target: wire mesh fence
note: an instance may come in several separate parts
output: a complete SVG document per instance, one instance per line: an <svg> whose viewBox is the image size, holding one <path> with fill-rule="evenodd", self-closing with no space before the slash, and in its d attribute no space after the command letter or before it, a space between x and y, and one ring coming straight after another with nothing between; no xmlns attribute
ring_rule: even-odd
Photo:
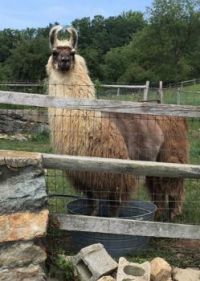
<svg viewBox="0 0 200 281"><path fill-rule="evenodd" d="M200 105L200 84L194 84L181 87L181 85L170 87L166 87L162 88L162 92L163 96L162 103L167 104L191 105ZM144 102L144 90L142 89L120 88L119 92L117 88L104 88L99 87L97 93L97 98L107 99L122 100L126 100L136 102ZM156 87L151 87L148 89L147 102L161 103L160 90L158 86Z"/></svg>
<svg viewBox="0 0 200 281"><path fill-rule="evenodd" d="M84 156L166 162L195 164L200 165L200 123L198 118L182 118L170 116L165 117L116 113L104 113L97 111L73 110L56 108L46 109L34 107L1 105L0 116L0 141L1 149L23 150ZM89 198L90 202L85 200L83 214L101 216L123 216L128 213L127 217L141 216L141 207L136 210L140 213L135 215L135 206L126 205L126 200L154 203L161 212L158 220L186 224L200 225L200 192L198 179L189 179L162 177L150 177L119 174L114 174L110 171L105 172L75 171L69 171L58 169L49 169L45 171L49 197L49 207L51 214L62 213L69 213L68 204L73 201L77 204L78 214L82 214L78 199ZM59 231L52 221L49 238L53 246L54 251L61 251L65 243L65 250L70 250L71 237L63 231ZM137 101L142 97L138 89L135 94L127 90L123 93L120 89L120 96L110 92L112 98L119 98ZM26 87L21 85L8 90L28 92ZM107 92L99 92L99 98L110 98ZM152 94L152 100L157 100L158 95L157 88ZM36 93L34 86L29 93ZM108 205L114 213L109 214ZM122 212L119 206L125 208ZM169 103L174 100L169 98ZM156 220L158 212L155 212ZM195 105L199 104L194 100Z"/></svg>

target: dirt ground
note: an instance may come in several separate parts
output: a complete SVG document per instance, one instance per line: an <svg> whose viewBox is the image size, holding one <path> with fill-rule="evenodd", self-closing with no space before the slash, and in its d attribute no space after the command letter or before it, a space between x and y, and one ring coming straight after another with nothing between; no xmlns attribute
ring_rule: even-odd
<svg viewBox="0 0 200 281"><path fill-rule="evenodd" d="M184 268L188 267L199 268L200 270L200 240L176 239L163 239L153 238L150 244L150 247L144 252L136 256L136 260L141 261L150 260L156 257L161 257L168 261L173 267L179 267ZM131 257L131 260L135 260L135 257Z"/></svg>

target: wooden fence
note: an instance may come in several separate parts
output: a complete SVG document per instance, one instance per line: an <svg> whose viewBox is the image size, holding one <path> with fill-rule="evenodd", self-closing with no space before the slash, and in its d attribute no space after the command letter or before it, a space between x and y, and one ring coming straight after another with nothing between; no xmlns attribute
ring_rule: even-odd
<svg viewBox="0 0 200 281"><path fill-rule="evenodd" d="M180 116L187 117L200 117L200 106L185 106L169 105L115 101L101 100L78 100L52 97L41 95L24 93L0 91L0 103L6 104L25 105L30 105L40 107L55 107L73 109L93 110L107 112L114 112L140 114ZM90 157L84 157L63 155L39 154L43 168L54 169L86 170L99 171L111 171L117 173L133 173L139 175L180 177L187 178L200 178L200 165L176 164L127 160ZM180 238L200 239L200 225L189 225L169 223L153 222L148 222L132 220L128 220L109 218L100 218L88 216L57 214L56 216L60 224L60 229L79 231L87 230L93 232L125 234L130 235L142 235L159 237ZM0 156L9 164L9 156L14 164L13 158L23 162L24 156L26 159L26 154L17 152L16 154L13 152L6 152L7 158L4 159L5 151L0 151Z"/></svg>
<svg viewBox="0 0 200 281"><path fill-rule="evenodd" d="M139 89L143 90L143 100L146 101L148 100L148 93L150 84L149 80L148 82L147 80L145 85L115 85L101 84L102 89L103 88L107 88L111 89L116 88L117 90L117 96L121 95L120 94L120 89Z"/></svg>
<svg viewBox="0 0 200 281"><path fill-rule="evenodd" d="M88 110L105 112L122 113L142 114L149 115L155 115L162 116L167 115L172 116L200 118L200 106L194 106L165 104L145 103L121 101L96 99L91 100L85 99L71 99L61 98L44 95L26 93L7 91L0 91L0 103L2 104L23 105L27 106L46 107L44 108L51 107L73 109Z"/></svg>

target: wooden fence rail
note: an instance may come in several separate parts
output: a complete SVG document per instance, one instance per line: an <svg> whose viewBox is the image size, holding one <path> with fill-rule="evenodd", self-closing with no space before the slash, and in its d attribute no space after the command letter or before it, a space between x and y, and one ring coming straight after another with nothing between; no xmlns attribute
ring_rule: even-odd
<svg viewBox="0 0 200 281"><path fill-rule="evenodd" d="M100 86L103 88L109 88L111 89L116 88L117 90L117 96L121 95L120 94L120 89L139 89L143 90L143 100L146 101L147 101L148 97L148 94L150 82L148 81L147 80L145 85L117 85L101 84Z"/></svg>
<svg viewBox="0 0 200 281"><path fill-rule="evenodd" d="M133 235L138 235L152 237L174 238L195 239L200 239L200 225L187 225L171 223L163 223L159 222L143 221L126 219L114 218L94 217L90 216L76 215L56 214L56 218L59 224L59 228L63 230L74 231L80 231L87 230L87 232L114 234Z"/></svg>
<svg viewBox="0 0 200 281"><path fill-rule="evenodd" d="M157 162L128 160L107 158L89 157L80 156L60 155L56 154L36 153L25 152L4 150L0 150L0 163L6 161L10 166L10 162L15 163L21 163L26 162L30 159L35 158L40 159L43 168L52 169L67 169L75 171L81 171L104 172L121 173L153 176L164 177L168 176L169 177L196 178L200 178L200 165L178 164Z"/></svg>
<svg viewBox="0 0 200 281"><path fill-rule="evenodd" d="M42 83L38 84L40 83L19 83L15 82L17 83L0 83L0 86L13 87L42 87L45 85Z"/></svg>
<svg viewBox="0 0 200 281"><path fill-rule="evenodd" d="M200 118L200 106L191 106L158 104L145 102L128 102L124 101L104 100L96 99L92 100L84 99L72 99L53 97L45 95L33 94L8 91L0 91L0 103L2 104L23 105L27 106L48 107L52 107L72 109L89 110L117 113L130 113L134 114L155 115L164 115L184 117L193 117Z"/></svg>
<svg viewBox="0 0 200 281"><path fill-rule="evenodd" d="M53 169L65 169L83 171L101 172L120 173L140 175L156 176L161 177L171 177L194 178L200 178L200 165L178 164L147 161L141 161L127 160L107 158L90 157L76 156L65 155L47 154L41 154L42 158L42 164L44 168Z"/></svg>
<svg viewBox="0 0 200 281"><path fill-rule="evenodd" d="M100 87L107 88L113 88L128 89L145 89L146 87L146 85L121 85L105 84L101 84Z"/></svg>

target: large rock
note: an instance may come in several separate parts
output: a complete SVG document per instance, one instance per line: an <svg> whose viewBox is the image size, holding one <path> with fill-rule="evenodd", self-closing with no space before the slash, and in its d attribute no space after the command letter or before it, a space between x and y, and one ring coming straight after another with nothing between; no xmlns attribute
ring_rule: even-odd
<svg viewBox="0 0 200 281"><path fill-rule="evenodd" d="M175 281L200 281L200 270L198 270L190 268L183 269L179 268L174 268L172 273L173 279Z"/></svg>
<svg viewBox="0 0 200 281"><path fill-rule="evenodd" d="M0 281L41 281L45 281L46 279L43 269L38 265L31 265L27 267L21 267L13 269L6 269L0 270Z"/></svg>
<svg viewBox="0 0 200 281"><path fill-rule="evenodd" d="M171 279L171 275L172 269L170 265L163 259L159 257L158 257L154 259L153 259L150 264L151 264L151 280L154 281L170 281Z"/></svg>
<svg viewBox="0 0 200 281"><path fill-rule="evenodd" d="M29 240L46 235L48 221L48 217L49 211L47 210L42 210L41 212L35 213L26 212L24 213L16 213L8 215L4 215L0 216L0 243L5 242L23 240Z"/></svg>
<svg viewBox="0 0 200 281"><path fill-rule="evenodd" d="M34 133L49 132L48 121L48 117L46 113L47 112L43 112L36 110L14 110L0 109L0 133L14 134L17 133Z"/></svg>
<svg viewBox="0 0 200 281"><path fill-rule="evenodd" d="M12 167L3 165L4 166L0 166L0 173L1 171L0 180L0 214L7 214L27 210L32 211L37 210L43 208L47 205L47 196L45 178L42 169L38 167L31 166L19 168Z"/></svg>
<svg viewBox="0 0 200 281"><path fill-rule="evenodd" d="M10 243L3 245L0 246L0 267L1 269L18 267L27 266L30 264L34 264L35 265L43 263L46 259L46 252L40 247L36 245L35 246L33 242L17 242L19 243L10 244Z"/></svg>

